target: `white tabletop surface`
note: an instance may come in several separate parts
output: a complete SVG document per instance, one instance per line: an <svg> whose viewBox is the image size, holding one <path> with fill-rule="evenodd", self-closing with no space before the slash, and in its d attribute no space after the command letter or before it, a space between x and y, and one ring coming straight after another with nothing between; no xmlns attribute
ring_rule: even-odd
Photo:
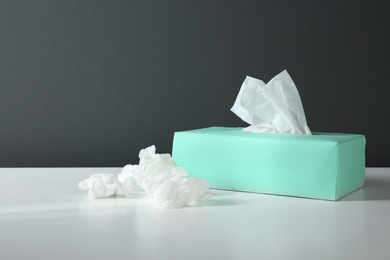
<svg viewBox="0 0 390 260"><path fill-rule="evenodd" d="M213 190L214 197L197 207L178 209L163 209L155 207L149 198L141 196L133 198L122 198L118 197L98 200L90 200L86 192L78 189L78 182L95 173L119 173L122 168L0 168L0 259L132 259L136 260L163 259L175 260L200 259L376 259L390 259L390 169L382 168L367 168L365 186L336 202L280 196Z"/></svg>

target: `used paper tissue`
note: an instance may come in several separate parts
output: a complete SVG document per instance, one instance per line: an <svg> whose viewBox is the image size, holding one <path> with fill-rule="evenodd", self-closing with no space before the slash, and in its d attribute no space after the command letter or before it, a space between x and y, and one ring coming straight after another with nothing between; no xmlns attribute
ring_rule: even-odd
<svg viewBox="0 0 390 260"><path fill-rule="evenodd" d="M329 200L337 200L349 193L363 186L365 171L365 139L364 135L328 133L311 133L307 125L300 98L293 82L285 70L266 84L259 80L247 77L244 82L232 110L251 126L244 131L242 127L215 127L186 131L176 132L174 136L172 156L179 167L184 167L190 172L190 176L207 179L212 188L302 197Z"/></svg>
<svg viewBox="0 0 390 260"><path fill-rule="evenodd" d="M123 194L120 182L112 174L98 173L100 174L95 174L91 176L87 179L80 182L78 187L84 190L88 190L90 198L95 199L109 197L115 194Z"/></svg>
<svg viewBox="0 0 390 260"><path fill-rule="evenodd" d="M298 91L292 79L286 70L285 70L272 79L266 84L261 80L247 76L242 85L236 100L231 110L243 120L252 125L242 130L257 133L280 133L303 134L311 134L310 130L306 122L306 118Z"/></svg>
<svg viewBox="0 0 390 260"><path fill-rule="evenodd" d="M206 200L210 198L211 194L209 189L210 185L206 180L197 178L187 178L188 172L185 168L178 167L169 154L156 154L154 145L140 151L139 156L140 160L139 165L129 165L125 166L121 174L117 176L123 185L127 195L134 191L144 190L149 197L152 197L156 205L166 208L177 208L189 206L197 206L200 200Z"/></svg>
<svg viewBox="0 0 390 260"><path fill-rule="evenodd" d="M206 180L192 177L188 178L188 172L185 168L178 167L169 154L156 154L156 150L155 146L151 146L140 151L139 156L140 160L139 165L126 165L116 179L113 174L96 174L87 179L80 182L79 187L84 190L89 190L89 195L91 199L96 199L108 197L116 194L119 195L130 196L135 192L145 191L148 196L153 198L154 203L158 206L164 208L178 208L190 206L197 206L200 200L206 200L211 197L210 186Z"/></svg>

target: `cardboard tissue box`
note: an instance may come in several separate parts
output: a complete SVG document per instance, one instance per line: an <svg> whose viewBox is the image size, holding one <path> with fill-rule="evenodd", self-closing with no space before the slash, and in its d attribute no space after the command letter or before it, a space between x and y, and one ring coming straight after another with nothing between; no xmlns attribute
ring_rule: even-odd
<svg viewBox="0 0 390 260"><path fill-rule="evenodd" d="M287 71L283 71L266 84L262 81L248 76L243 83L234 105L231 110L251 126L245 128L213 127L195 130L178 132L174 133L172 156L177 165L188 170L189 176L206 179L210 183L211 188L301 197L328 200L337 200L362 186L364 182L365 172L365 136L356 134L312 133L307 125L303 107L297 89Z"/></svg>
<svg viewBox="0 0 390 260"><path fill-rule="evenodd" d="M211 188L282 195L329 200L336 200L357 189L363 185L365 173L365 140L364 135L323 133L314 133L310 135L300 135L263 133L259 134L242 131L242 128L213 127L202 129L178 132L174 134L172 157L179 167L184 167L190 172L189 176L206 179L210 183Z"/></svg>

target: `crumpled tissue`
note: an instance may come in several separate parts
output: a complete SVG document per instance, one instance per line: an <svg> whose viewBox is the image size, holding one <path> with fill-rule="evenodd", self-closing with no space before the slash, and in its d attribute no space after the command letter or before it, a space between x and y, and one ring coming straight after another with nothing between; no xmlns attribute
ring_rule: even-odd
<svg viewBox="0 0 390 260"><path fill-rule="evenodd" d="M139 156L140 160L139 165L129 165L125 166L122 172L118 177L127 193L141 189L145 191L148 196L152 197L156 205L167 208L175 208L189 206L197 206L200 200L206 200L211 197L210 186L206 180L197 178L187 178L189 172L183 168L178 167L169 154L156 154L154 145L140 151Z"/></svg>
<svg viewBox="0 0 390 260"><path fill-rule="evenodd" d="M251 125L242 130L255 133L279 133L302 134L312 134L307 124L305 115L300 97L297 89L292 79L286 70L277 75L266 84L261 80L247 76L242 85L235 102L231 110L244 121Z"/></svg>
<svg viewBox="0 0 390 260"><path fill-rule="evenodd" d="M167 208L177 208L189 206L197 206L199 201L208 199L212 196L210 190L210 185L206 180L197 178L187 177L189 172L183 168L178 167L169 154L156 154L156 149L154 145L140 151L139 156L140 160L139 165L126 165L118 176L116 181L120 184L116 189L111 186L112 182L106 182L108 185L105 190L111 190L103 195L111 193L111 195L117 194L129 197L135 192L145 191L148 196L152 197L155 204L160 207ZM88 179L80 182L79 186L85 188L93 188L89 192L92 199L101 198L108 196L100 196L103 192L100 193L96 196L95 186L85 185L85 183L90 183L90 179L94 180L93 175ZM102 187L98 189L104 190Z"/></svg>
<svg viewBox="0 0 390 260"><path fill-rule="evenodd" d="M89 190L88 195L93 199L97 199L111 196L115 194L123 194L120 182L112 174L98 173L100 174L95 174L91 176L87 179L80 182L79 187L83 190Z"/></svg>

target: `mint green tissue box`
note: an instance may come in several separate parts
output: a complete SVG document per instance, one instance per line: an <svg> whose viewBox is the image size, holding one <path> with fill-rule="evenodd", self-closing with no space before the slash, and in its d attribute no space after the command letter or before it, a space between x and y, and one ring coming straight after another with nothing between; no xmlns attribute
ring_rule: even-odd
<svg viewBox="0 0 390 260"><path fill-rule="evenodd" d="M365 136L355 134L315 133L311 135L281 134L271 133L251 133L242 131L242 128L216 127L178 132L174 134L172 157L178 166L186 169L190 172L189 176L206 179L210 183L211 188L220 189L301 197L328 200L336 200L361 187L364 183L365 171Z"/></svg>

